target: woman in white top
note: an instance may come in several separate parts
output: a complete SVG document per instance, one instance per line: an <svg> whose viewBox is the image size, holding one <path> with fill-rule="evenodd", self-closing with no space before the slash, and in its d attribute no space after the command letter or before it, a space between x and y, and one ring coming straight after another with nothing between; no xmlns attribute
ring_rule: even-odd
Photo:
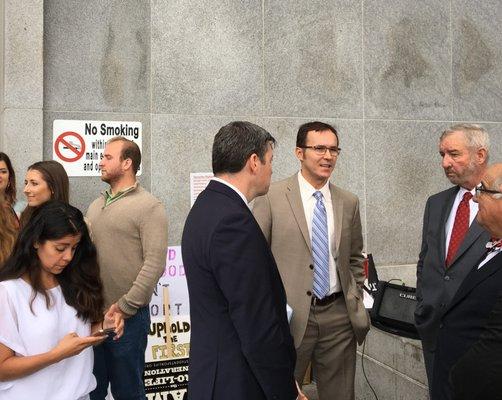
<svg viewBox="0 0 502 400"><path fill-rule="evenodd" d="M103 313L103 295L95 248L92 243L81 212L70 205L50 200L38 208L20 233L11 257L0 271L0 400L75 400L88 399L88 395L97 384L92 374L93 354L91 346L100 343L106 336L99 329L114 328L118 338L123 332L123 320L119 314Z"/></svg>

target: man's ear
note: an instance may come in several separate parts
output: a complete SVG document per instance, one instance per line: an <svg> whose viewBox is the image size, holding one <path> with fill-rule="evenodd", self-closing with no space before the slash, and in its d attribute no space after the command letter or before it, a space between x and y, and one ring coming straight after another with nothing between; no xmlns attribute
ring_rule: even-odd
<svg viewBox="0 0 502 400"><path fill-rule="evenodd" d="M248 162L248 164L251 172L254 174L256 171L258 167L258 163L261 163L261 161L256 153L254 153L249 157Z"/></svg>
<svg viewBox="0 0 502 400"><path fill-rule="evenodd" d="M132 160L129 158L125 158L127 159L123 160L123 169L126 170L132 168Z"/></svg>
<svg viewBox="0 0 502 400"><path fill-rule="evenodd" d="M487 150L484 148L479 148L476 153L478 160L479 164L483 164L486 162L487 156Z"/></svg>
<svg viewBox="0 0 502 400"><path fill-rule="evenodd" d="M303 161L304 151L305 150L299 147L296 147L295 150L295 154L297 158L301 161Z"/></svg>

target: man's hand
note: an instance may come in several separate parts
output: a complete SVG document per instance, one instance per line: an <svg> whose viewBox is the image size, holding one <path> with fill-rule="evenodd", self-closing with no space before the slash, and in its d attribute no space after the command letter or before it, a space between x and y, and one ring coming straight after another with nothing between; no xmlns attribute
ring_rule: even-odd
<svg viewBox="0 0 502 400"><path fill-rule="evenodd" d="M130 316L122 312L116 303L113 303L104 315L103 326L104 329L109 328L114 328L116 335L114 336L114 340L118 339L123 335L124 329L124 319L130 317Z"/></svg>
<svg viewBox="0 0 502 400"><path fill-rule="evenodd" d="M302 392L298 384L299 383L295 381L298 392L298 395L297 400L308 400L308 399L304 393Z"/></svg>
<svg viewBox="0 0 502 400"><path fill-rule="evenodd" d="M130 315L125 313L119 308L118 303L113 303L115 304L112 304L106 313L107 314L112 313L118 313L122 314L123 319L126 319L132 316Z"/></svg>

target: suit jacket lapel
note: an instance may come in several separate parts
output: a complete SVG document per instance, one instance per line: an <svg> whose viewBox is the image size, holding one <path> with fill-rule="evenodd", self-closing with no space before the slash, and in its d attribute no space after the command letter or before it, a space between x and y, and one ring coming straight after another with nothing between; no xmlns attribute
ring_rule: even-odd
<svg viewBox="0 0 502 400"><path fill-rule="evenodd" d="M479 261L480 262L485 258L483 257L476 263L471 271L464 280L451 302L448 310L452 308L466 296L470 292L477 286L485 280L495 273L500 270L502 262L502 252L501 252L484 265L478 270Z"/></svg>
<svg viewBox="0 0 502 400"><path fill-rule="evenodd" d="M340 245L342 228L343 206L343 200L341 196L337 196L336 191L336 187L331 183L329 184L334 217L335 239L335 250L337 256L338 254L338 250Z"/></svg>
<svg viewBox="0 0 502 400"><path fill-rule="evenodd" d="M440 225L440 249L441 265L445 266L446 256L446 224L454 202L457 193L459 189L458 185L454 190L452 190L445 202L442 211Z"/></svg>
<svg viewBox="0 0 502 400"><path fill-rule="evenodd" d="M311 252L311 244L310 235L308 230L308 226L306 220L299 186L297 174L294 174L289 180L287 188L286 196L290 204L294 216L302 234L307 245Z"/></svg>

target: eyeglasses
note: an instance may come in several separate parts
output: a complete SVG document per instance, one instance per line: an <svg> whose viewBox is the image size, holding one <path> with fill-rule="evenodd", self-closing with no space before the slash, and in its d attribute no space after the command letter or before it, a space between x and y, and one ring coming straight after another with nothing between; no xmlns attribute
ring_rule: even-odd
<svg viewBox="0 0 502 400"><path fill-rule="evenodd" d="M502 194L502 192L494 190L486 189L483 184L484 183L480 183L475 189L475 194L478 198L479 197L480 193L485 192L485 193L494 194Z"/></svg>
<svg viewBox="0 0 502 400"><path fill-rule="evenodd" d="M339 155L341 148L337 147L329 147L321 145L316 145L318 146L300 146L301 148L314 150L315 153L319 155L325 155L327 150L329 150L331 156L335 157Z"/></svg>

